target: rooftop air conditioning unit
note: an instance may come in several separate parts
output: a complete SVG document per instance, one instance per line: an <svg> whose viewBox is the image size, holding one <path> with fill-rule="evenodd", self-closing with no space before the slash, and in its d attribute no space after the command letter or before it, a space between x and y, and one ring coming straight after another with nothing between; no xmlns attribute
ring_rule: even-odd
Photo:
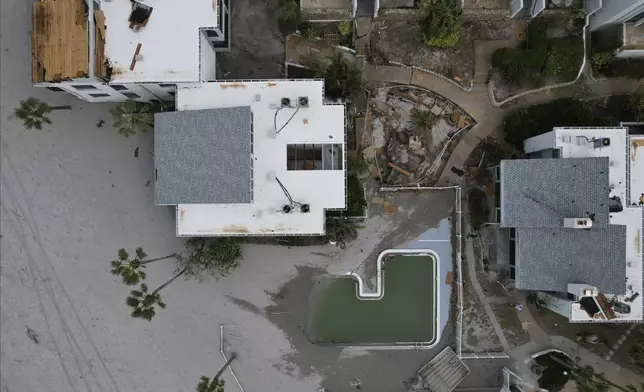
<svg viewBox="0 0 644 392"><path fill-rule="evenodd" d="M589 218L564 218L564 227L566 228L579 229L588 229L592 228L592 220Z"/></svg>
<svg viewBox="0 0 644 392"><path fill-rule="evenodd" d="M308 97L304 96L300 96L302 97L298 97L298 99L297 104L299 108L308 108L309 106L309 101Z"/></svg>
<svg viewBox="0 0 644 392"><path fill-rule="evenodd" d="M593 139L593 146L595 149L605 147L609 147L610 145L610 138L597 138Z"/></svg>

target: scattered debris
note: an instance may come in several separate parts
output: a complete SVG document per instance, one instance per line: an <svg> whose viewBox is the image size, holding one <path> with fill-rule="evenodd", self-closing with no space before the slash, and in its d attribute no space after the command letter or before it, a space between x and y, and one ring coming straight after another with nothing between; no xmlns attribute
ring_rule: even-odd
<svg viewBox="0 0 644 392"><path fill-rule="evenodd" d="M137 158L138 158L139 154L139 147L137 147L136 149L135 147L134 153L134 157Z"/></svg>
<svg viewBox="0 0 644 392"><path fill-rule="evenodd" d="M26 330L27 334L31 340L33 340L37 345L39 342L39 338L37 333L33 330L26 326Z"/></svg>
<svg viewBox="0 0 644 392"><path fill-rule="evenodd" d="M105 120L101 120L95 125L99 128L100 128L105 124Z"/></svg>

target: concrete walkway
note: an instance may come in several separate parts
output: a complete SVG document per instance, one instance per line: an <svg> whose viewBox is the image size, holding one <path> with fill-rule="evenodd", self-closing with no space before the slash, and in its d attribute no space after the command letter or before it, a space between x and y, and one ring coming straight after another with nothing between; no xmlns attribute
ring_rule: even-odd
<svg viewBox="0 0 644 392"><path fill-rule="evenodd" d="M510 346L506 338L502 328L478 280L476 270L475 264L477 260L474 254L473 246L473 242L470 238L466 238L465 241L466 247L465 252L465 260L467 265L467 269L469 282L472 286L499 340L503 349L506 353L510 351ZM470 232L469 214L468 209L468 205L466 202L462 204L462 213L464 225L464 233Z"/></svg>

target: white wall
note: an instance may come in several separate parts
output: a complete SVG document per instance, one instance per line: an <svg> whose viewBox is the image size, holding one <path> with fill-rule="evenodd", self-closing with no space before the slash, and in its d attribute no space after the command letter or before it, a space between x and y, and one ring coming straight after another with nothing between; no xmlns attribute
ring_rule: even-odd
<svg viewBox="0 0 644 392"><path fill-rule="evenodd" d="M596 30L606 25L624 22L638 14L644 11L644 0L603 0L601 8L590 16L590 26L591 30ZM592 1L587 1L586 5L589 7L596 2ZM586 8L586 12L591 12L594 10Z"/></svg>
<svg viewBox="0 0 644 392"><path fill-rule="evenodd" d="M102 80L82 79L75 79L72 81L66 81L58 83L39 83L35 87L54 87L59 88L77 97L82 100L90 102L122 102L130 99L145 102L155 100L173 101L176 88L174 84L165 85L153 84L106 84ZM81 87L83 86L91 86L94 88ZM124 89L117 87L122 85ZM130 94L137 94L135 96Z"/></svg>
<svg viewBox="0 0 644 392"><path fill-rule="evenodd" d="M619 48L616 52L616 57L621 58L643 58L644 56L644 50L619 50Z"/></svg>
<svg viewBox="0 0 644 392"><path fill-rule="evenodd" d="M520 12L521 12L524 6L524 1L522 0L511 0L510 4L511 12L511 16L514 17Z"/></svg>
<svg viewBox="0 0 644 392"><path fill-rule="evenodd" d="M555 131L551 131L528 139L524 143L524 152L529 153L539 151L555 147Z"/></svg>
<svg viewBox="0 0 644 392"><path fill-rule="evenodd" d="M216 78L216 54L213 48L207 39L202 32L200 35L200 81L214 81Z"/></svg>

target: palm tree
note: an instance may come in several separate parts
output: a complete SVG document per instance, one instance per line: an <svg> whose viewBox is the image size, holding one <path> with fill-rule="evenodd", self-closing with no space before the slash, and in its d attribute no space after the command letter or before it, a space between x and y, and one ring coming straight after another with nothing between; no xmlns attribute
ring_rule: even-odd
<svg viewBox="0 0 644 392"><path fill-rule="evenodd" d="M161 296L159 293L160 291L186 272L186 268L185 268L156 289L152 293L148 293L148 286L144 283L141 284L139 290L132 290L126 300L126 304L132 308L131 316L135 318L141 318L150 321L156 314L155 306L159 306L162 310L167 306L162 300Z"/></svg>
<svg viewBox="0 0 644 392"><path fill-rule="evenodd" d="M219 378L230 364L236 357L236 353L232 353L227 361L218 372L212 380L208 377L202 376L199 383L196 388L196 392L224 392L224 380L219 380Z"/></svg>
<svg viewBox="0 0 644 392"><path fill-rule="evenodd" d="M154 127L154 109L151 104L129 100L118 105L115 109L111 110L113 117L114 125L118 133L126 137L136 134L138 132L146 133Z"/></svg>
<svg viewBox="0 0 644 392"><path fill-rule="evenodd" d="M187 269L186 276L196 278L200 281L204 280L207 275L218 276L227 275L239 266L239 260L242 256L241 248L239 242L236 238L225 237L212 239L200 238L189 238L184 242L185 252L176 256L179 268L183 268Z"/></svg>
<svg viewBox="0 0 644 392"><path fill-rule="evenodd" d="M118 259L111 261L111 274L117 276L121 276L123 283L128 286L135 285L146 278L146 274L143 270L146 266L146 264L172 257L176 257L176 253L170 255L148 260L143 260L148 256L141 247L135 248L135 256L131 261L128 253L123 249L119 249L117 253Z"/></svg>
<svg viewBox="0 0 644 392"><path fill-rule="evenodd" d="M32 97L21 101L19 107L14 110L14 116L22 120L26 129L34 129L42 130L43 124L51 124L52 122L47 116L52 110L71 109L71 106L51 106L44 102Z"/></svg>
<svg viewBox="0 0 644 392"><path fill-rule="evenodd" d="M412 108L410 112L410 124L413 130L420 133L424 132L431 129L436 122L438 118L431 111L416 108Z"/></svg>
<svg viewBox="0 0 644 392"><path fill-rule="evenodd" d="M361 72L355 65L343 58L342 54L337 54L329 58L329 64L322 70L318 70L317 77L324 78L325 84L325 95L330 98L335 99L346 99L358 90L361 84Z"/></svg>

